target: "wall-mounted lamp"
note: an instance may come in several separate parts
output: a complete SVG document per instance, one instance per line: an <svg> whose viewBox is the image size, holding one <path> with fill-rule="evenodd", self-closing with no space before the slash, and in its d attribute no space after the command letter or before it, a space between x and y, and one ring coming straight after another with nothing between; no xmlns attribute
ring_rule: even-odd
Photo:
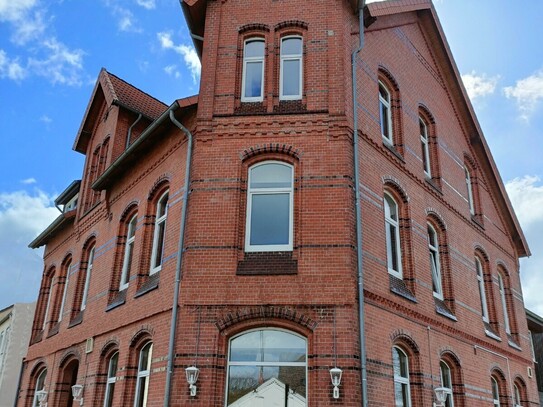
<svg viewBox="0 0 543 407"><path fill-rule="evenodd" d="M444 407L446 402L447 394L448 389L444 387L438 387L434 389L434 390L436 397L436 401L437 401L435 405L437 407Z"/></svg>
<svg viewBox="0 0 543 407"><path fill-rule="evenodd" d="M83 404L83 397L82 397L84 385L76 385L78 384L71 386L73 399L74 401L78 401L81 407Z"/></svg>
<svg viewBox="0 0 543 407"><path fill-rule="evenodd" d="M186 369L186 377L188 384L189 382L190 396L195 398L197 390L197 386L195 386L196 381L197 382L199 374L199 370L196 366L192 366L187 368Z"/></svg>
<svg viewBox="0 0 543 407"><path fill-rule="evenodd" d="M37 399L40 407L47 407L47 398L48 394L46 390L44 389L43 389L36 392Z"/></svg>
<svg viewBox="0 0 543 407"><path fill-rule="evenodd" d="M331 380L333 387L334 385L333 392L333 398L338 400L339 396L339 386L341 382L342 374L342 370L339 368L335 367L331 369L330 370Z"/></svg>

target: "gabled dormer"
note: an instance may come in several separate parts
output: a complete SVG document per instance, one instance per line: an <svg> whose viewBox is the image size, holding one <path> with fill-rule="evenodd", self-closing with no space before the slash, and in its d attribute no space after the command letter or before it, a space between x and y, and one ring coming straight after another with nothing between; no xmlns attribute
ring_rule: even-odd
<svg viewBox="0 0 543 407"><path fill-rule="evenodd" d="M91 189L92 184L109 166L116 159L135 141L144 130L166 110L167 106L151 96L103 69L99 75L76 138L73 149L85 155L86 159L82 178L78 212L80 217L87 213L101 201L101 193Z"/></svg>

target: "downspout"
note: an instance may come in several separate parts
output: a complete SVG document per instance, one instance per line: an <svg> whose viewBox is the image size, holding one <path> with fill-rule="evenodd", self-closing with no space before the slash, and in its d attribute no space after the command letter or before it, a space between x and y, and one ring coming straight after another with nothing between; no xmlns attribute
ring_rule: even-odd
<svg viewBox="0 0 543 407"><path fill-rule="evenodd" d="M174 115L173 110L170 110L169 115L170 119L174 125L184 132L188 140L187 153L185 171L184 190L182 198L182 206L181 223L180 227L178 251L176 265L174 291L173 296L172 313L169 339L167 373L164 400L164 407L169 407L170 399L171 381L173 373L174 359L174 349L175 337L178 314L179 292L182 274L181 273L182 257L183 253L185 232L188 196L190 177L191 161L193 137L190 131L177 120Z"/></svg>
<svg viewBox="0 0 543 407"><path fill-rule="evenodd" d="M359 0L358 5L359 31L359 46L352 54L352 60L353 126L353 147L355 196L356 222L357 256L358 289L359 315L359 334L361 369L361 385L362 407L368 406L367 387L367 360L366 353L365 320L364 287L363 262L362 237L359 176L359 161L358 124L357 91L357 73L356 62L357 54L363 49L364 43L364 31L363 10L365 6L365 0Z"/></svg>
<svg viewBox="0 0 543 407"><path fill-rule="evenodd" d="M129 148L131 136L133 127L140 121L143 116L140 112L137 118L134 122L129 128L127 134L126 142L125 145L125 149Z"/></svg>

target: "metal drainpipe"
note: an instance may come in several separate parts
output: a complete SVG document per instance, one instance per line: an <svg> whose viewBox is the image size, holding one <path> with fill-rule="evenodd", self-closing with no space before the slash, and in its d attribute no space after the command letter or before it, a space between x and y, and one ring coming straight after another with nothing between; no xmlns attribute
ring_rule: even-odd
<svg viewBox="0 0 543 407"><path fill-rule="evenodd" d="M188 142L185 172L184 191L182 199L182 209L178 251L176 266L174 290L170 331L168 353L168 360L166 382L164 400L164 407L169 407L170 398L171 380L173 372L174 358L174 346L176 329L178 312L179 292L181 279L182 275L181 270L185 231L189 185L190 177L191 161L193 137L190 131L176 119L172 110L170 110L169 115L171 122L187 135Z"/></svg>
<svg viewBox="0 0 543 407"><path fill-rule="evenodd" d="M367 372L365 326L364 284L363 267L362 235L361 218L359 178L358 128L357 90L356 59L357 55L362 49L364 45L364 34L363 11L365 4L365 0L360 0L358 4L359 30L359 46L352 54L352 65L353 119L353 147L355 195L356 221L357 251L358 292L359 312L359 336L360 348L361 370L361 385L362 407L368 406L367 391Z"/></svg>
<svg viewBox="0 0 543 407"><path fill-rule="evenodd" d="M131 136L133 127L140 121L143 115L140 112L137 118L134 122L129 128L127 134L126 142L125 145L125 149L129 148Z"/></svg>

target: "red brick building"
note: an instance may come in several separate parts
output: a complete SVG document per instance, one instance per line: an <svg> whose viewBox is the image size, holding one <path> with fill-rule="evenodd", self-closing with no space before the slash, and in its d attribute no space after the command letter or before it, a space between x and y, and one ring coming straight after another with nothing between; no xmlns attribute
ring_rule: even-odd
<svg viewBox="0 0 543 407"><path fill-rule="evenodd" d="M71 406L70 385L83 385L84 405L103 406L432 406L440 387L448 406L535 406L538 401L517 260L530 253L458 73L434 9L429 0L401 0L367 5L353 0L225 0L221 1L183 0L182 8L202 63L200 94L167 106L104 70L100 74L73 148L87 157L81 181L74 182L56 201L65 211L30 246L46 246L44 274L19 396L19 406L35 406L39 389L50 406ZM184 369L194 365L200 372L190 389ZM341 384L334 390L330 372L334 366L342 370Z"/></svg>

